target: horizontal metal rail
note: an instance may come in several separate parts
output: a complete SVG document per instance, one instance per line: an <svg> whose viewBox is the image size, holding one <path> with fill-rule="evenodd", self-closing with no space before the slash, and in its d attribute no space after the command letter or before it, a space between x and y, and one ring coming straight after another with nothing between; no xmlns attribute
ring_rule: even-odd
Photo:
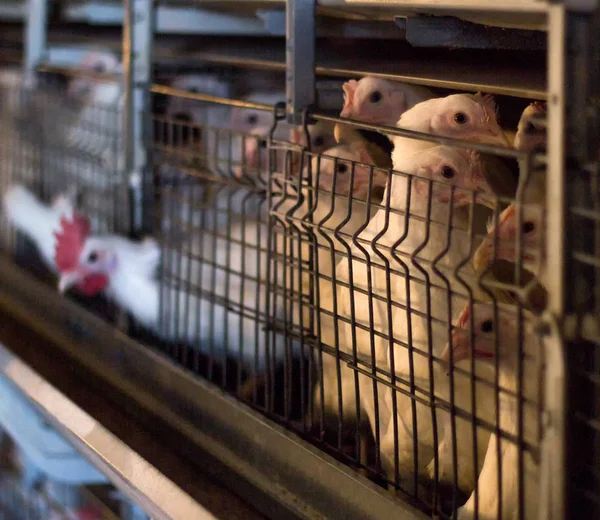
<svg viewBox="0 0 600 520"><path fill-rule="evenodd" d="M108 477L113 484L155 519L192 518L200 520L215 520L214 516L153 466L111 433L101 424L74 403L4 346L0 344L0 373L28 398L35 407L51 425L73 445L87 460Z"/></svg>
<svg viewBox="0 0 600 520"><path fill-rule="evenodd" d="M424 515L289 432L273 423L208 383L195 377L172 363L169 359L138 343L68 300L62 298L51 288L33 279L5 258L0 258L0 308L60 348L62 352L83 365L141 408L173 428L222 467L223 483L231 486L247 500L263 510L273 508L270 516L285 514L285 518L334 518L377 519L381 518L426 519Z"/></svg>

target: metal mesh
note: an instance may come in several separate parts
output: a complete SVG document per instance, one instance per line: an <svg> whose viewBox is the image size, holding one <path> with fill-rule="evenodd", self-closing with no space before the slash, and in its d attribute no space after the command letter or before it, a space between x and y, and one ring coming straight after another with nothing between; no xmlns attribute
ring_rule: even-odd
<svg viewBox="0 0 600 520"><path fill-rule="evenodd" d="M25 85L20 72L15 72L0 88L0 116L3 120L0 159L3 168L2 191L5 196L9 186L22 185L42 202L57 208L72 205L89 218L92 228L99 233L128 233L130 216L129 207L128 180L123 170L122 159L120 123L122 116L122 98L119 83L102 83L100 89L92 88L100 84L92 78L39 73L33 85ZM56 285L53 275L56 271L53 245L41 249L32 237L22 233L15 233L15 227L8 222L4 210L1 223L2 247L4 252L14 255L15 261L43 280ZM115 307L103 297L84 298L74 295L81 304L112 321L118 317ZM103 94L96 100L85 99L86 93L92 90ZM68 95L75 90L77 96Z"/></svg>
<svg viewBox="0 0 600 520"><path fill-rule="evenodd" d="M157 312L145 321L135 320L131 332L194 373L209 380L358 469L373 480L412 497L420 507L442 518L452 518L463 503L473 517L504 518L503 508L512 508L511 518L533 518L537 502L544 409L545 349L536 324L544 310L545 157L533 144L514 149L361 124L306 111L304 127L292 128L283 121L283 110L271 100L232 100L215 84L211 95L195 95L191 84L151 87L154 107L162 106L147 130L151 161L145 225L159 245ZM67 192L90 221L95 234L114 233L127 237L131 227L128 179L123 165L121 84L105 83L98 97L81 105L70 101L70 93L96 92L97 78L87 75L25 89L6 86L1 114L6 121L1 157L7 183L23 183L46 203ZM397 139L421 139L417 154L396 159L397 172L365 135L369 131ZM587 171L587 203L573 209L572 216L594 226L596 171ZM539 114L523 121L523 139L545 145L545 117ZM586 243L572 253L576 265L596 270L599 264ZM18 261L32 269L31 252L14 246L11 227L6 225L5 249L18 252ZM320 125L337 126L339 147L316 140Z"/></svg>
<svg viewBox="0 0 600 520"><path fill-rule="evenodd" d="M428 170L427 155L423 168L400 173L366 164L356 147L343 145L324 154L304 149L304 132L315 132L316 126L293 130L280 120L276 109L261 135L234 131L238 108L228 110L228 103L195 102L193 122L169 113L154 118L155 230L159 230L162 255L160 334L165 353L371 476L417 498L422 506L448 519L475 486L482 467L487 467L487 486L468 501L474 510L489 498L489 485L510 488L517 481L522 518L527 517L525 497L537 492L528 475L538 462L543 404L544 352L535 332L536 314L545 306L536 283L544 242L530 240L526 231L531 219L543 231L544 217L534 190L543 174L543 155L433 137L443 159L475 161L490 186L503 174L508 187L486 197L495 210L482 210L483 193L444 178L461 171ZM467 361L449 371L440 354L446 343L474 340L486 320L494 323L487 344L496 362ZM495 232L512 215L517 233ZM517 161L522 175L517 193L513 173ZM339 119L315 115L319 123L342 123ZM167 106L177 104L176 93L171 92ZM544 119L534 118L542 137ZM477 270L472 265L473 256L481 259ZM511 213L504 209L517 198ZM490 247L477 250L483 240Z"/></svg>

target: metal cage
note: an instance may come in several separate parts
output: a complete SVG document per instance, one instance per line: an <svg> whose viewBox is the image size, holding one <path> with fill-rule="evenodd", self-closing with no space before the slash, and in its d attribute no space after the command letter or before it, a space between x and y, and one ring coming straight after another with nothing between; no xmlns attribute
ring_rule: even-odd
<svg viewBox="0 0 600 520"><path fill-rule="evenodd" d="M183 451L211 460L216 476L233 487L233 475L250 483L238 492L274 516L375 518L403 514L413 518L550 519L586 517L597 513L597 412L594 401L598 336L598 118L595 94L598 82L597 7L594 2L502 2L493 9L468 1L377 4L414 45L429 31L455 45L483 49L498 60L498 77L463 78L437 69L446 50L406 49L408 64L422 59L432 70L414 68L402 75L343 62L318 36L338 33L321 20L331 16L352 35L377 34L377 27L355 21L374 18L367 5L294 1L260 16L272 35L286 21L285 55L259 39L252 57L252 40L202 40L208 47L194 55L203 65L185 66L179 40L166 38L178 12L202 13L203 6L169 3L161 7L147 0L125 1L113 23L123 21L121 60L64 66L45 55L46 1L32 1L26 27L26 64L23 82L2 86L0 161L4 201L1 304L24 322L44 321L58 348L102 376L109 386L176 432ZM412 107L393 126L334 115L327 98L336 79L360 70L384 78L471 94L444 106L444 120ZM504 27L545 28L548 41L534 40L547 56L547 82L535 71L520 83L511 76L510 59L521 33L510 44L491 21ZM285 71L286 95L247 96L244 68ZM16 215L26 202L45 216L46 229ZM79 257L61 253L70 225L75 231ZM262 34L249 20L239 21L240 34ZM219 16L235 16L237 7L227 2ZM80 11L64 6L63 15L79 21ZM430 97L450 99L448 90L434 90ZM57 275L61 291L74 287L65 299L56 294ZM464 70L482 65L477 52ZM435 26L422 13L440 15ZM540 56L522 58L528 67ZM483 38L480 23L491 25ZM510 116L500 125L503 107Z"/></svg>

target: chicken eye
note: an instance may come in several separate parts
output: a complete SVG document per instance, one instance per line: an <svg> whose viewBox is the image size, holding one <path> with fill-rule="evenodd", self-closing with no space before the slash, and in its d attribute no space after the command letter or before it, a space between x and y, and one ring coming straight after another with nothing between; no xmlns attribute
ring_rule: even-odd
<svg viewBox="0 0 600 520"><path fill-rule="evenodd" d="M336 170L339 173L343 174L347 173L348 169L348 165L344 164L338 164Z"/></svg>
<svg viewBox="0 0 600 520"><path fill-rule="evenodd" d="M188 92L196 94L197 94L201 92L195 87L193 87L188 89Z"/></svg>
<svg viewBox="0 0 600 520"><path fill-rule="evenodd" d="M313 142L314 146L319 147L323 146L324 142L324 137L320 136L317 136L314 140Z"/></svg>
<svg viewBox="0 0 600 520"><path fill-rule="evenodd" d="M441 171L441 175L446 179L453 179L456 173L454 169L452 167L448 166L444 166Z"/></svg>
<svg viewBox="0 0 600 520"><path fill-rule="evenodd" d="M536 133L536 128L533 123L529 122L526 126L525 131L526 134L532 134Z"/></svg>
<svg viewBox="0 0 600 520"><path fill-rule="evenodd" d="M527 221L523 223L522 228L523 233L526 234L533 232L535 229L535 223L531 221Z"/></svg>
<svg viewBox="0 0 600 520"><path fill-rule="evenodd" d="M259 144L259 146L262 150L263 149L267 148L267 142L263 140L261 140Z"/></svg>
<svg viewBox="0 0 600 520"><path fill-rule="evenodd" d="M462 125L466 124L468 121L468 117L465 113L461 112L459 112L454 115L454 120L457 124Z"/></svg>
<svg viewBox="0 0 600 520"><path fill-rule="evenodd" d="M492 332L494 328L492 319L489 319L484 321L481 325L481 331L484 333L488 333Z"/></svg>
<svg viewBox="0 0 600 520"><path fill-rule="evenodd" d="M93 71L100 74L105 72L106 71L106 67L104 63L98 63L93 67Z"/></svg>
<svg viewBox="0 0 600 520"><path fill-rule="evenodd" d="M258 119L257 115L256 114L252 114L248 116L246 120L249 125L254 125L257 123Z"/></svg>
<svg viewBox="0 0 600 520"><path fill-rule="evenodd" d="M369 98L371 103L379 103L382 99L382 95L380 91L376 91L372 92Z"/></svg>
<svg viewBox="0 0 600 520"><path fill-rule="evenodd" d="M96 251L93 251L89 253L87 260L88 263L95 263L98 259L98 255Z"/></svg>

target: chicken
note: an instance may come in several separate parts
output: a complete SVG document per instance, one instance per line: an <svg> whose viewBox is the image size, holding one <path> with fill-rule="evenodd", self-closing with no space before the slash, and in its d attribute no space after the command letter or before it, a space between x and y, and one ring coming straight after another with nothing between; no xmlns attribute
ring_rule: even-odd
<svg viewBox="0 0 600 520"><path fill-rule="evenodd" d="M539 122L539 118L546 115L546 107L545 103L538 102L534 102L526 107L519 121L514 141L514 147L519 150L530 151L536 153L543 153L546 149L546 132L545 127Z"/></svg>
<svg viewBox="0 0 600 520"><path fill-rule="evenodd" d="M539 393L542 377L543 346L534 329L534 319L524 311L523 319L523 335L519 333L519 320L517 306L499 305L496 310L493 304L479 304L473 306L473 315L471 319L468 304L458 318L458 327L453 330L451 341L441 356L444 362L456 365L471 358L498 365L499 405L499 427L503 435L500 440L495 432L491 435L484 462L478 481L478 503L476 508L474 491L466 504L458 510L457 520L512 520L519 518L529 520L538 519L539 490L540 472L534 453L538 446L539 422L538 410L542 397ZM521 428L525 447L521 448L512 439L504 438L504 434L518 437ZM522 416L519 411L517 396L520 389L523 399ZM472 319L474 343L471 347L469 326ZM519 488L523 489L523 502L519 506ZM519 451L522 451L522 472L519 467ZM522 347L519 347L519 338L523 338ZM497 480L501 471L501 486ZM519 372L523 375L519 386ZM522 360L522 367L519 371L519 360Z"/></svg>
<svg viewBox="0 0 600 520"><path fill-rule="evenodd" d="M366 139L364 135L358 131L347 125L340 124L336 124L334 130L334 136L337 143L344 145L353 145L354 143L358 143L362 146L364 146L372 159L374 165L380 168L388 169L392 167L391 157L386 151L376 144Z"/></svg>
<svg viewBox="0 0 600 520"><path fill-rule="evenodd" d="M423 102L402 114L396 124L398 128L448 137L502 146L509 146L508 141L496 119L496 106L492 96L477 94L454 94L446 97L431 99ZM392 140L394 144L392 159L395 165L406 157L419 150L430 147L435 143L407 137L393 136Z"/></svg>
<svg viewBox="0 0 600 520"><path fill-rule="evenodd" d="M310 140L310 151L313 153L322 153L338 144L346 144L337 141L334 135L334 131L335 125L326 121L319 121L312 125L308 126L307 128ZM290 141L307 149L306 137L302 128L300 127L292 127L290 133Z"/></svg>
<svg viewBox="0 0 600 520"><path fill-rule="evenodd" d="M191 163L191 167L197 168L201 165L207 165L213 172L217 171L219 166L218 157L227 155L229 142L228 125L231 118L231 108L224 104L204 102L177 96L169 96L165 110L165 115L168 122L159 129L157 137L162 138L166 147L174 148L178 151L173 158L168 157L167 162L181 159L186 164ZM171 87L181 90L225 98L231 97L231 85L214 74L204 73L178 76L172 80Z"/></svg>
<svg viewBox="0 0 600 520"><path fill-rule="evenodd" d="M346 289L338 289L337 300L342 302L340 314L348 321L356 320L358 327L344 326L347 352L353 351L354 339L359 356L382 369L388 366L389 340L370 333L376 330L402 346L394 349L395 372L418 386L417 394L430 393L431 375L427 359L428 353L439 354L447 340L447 325L451 320L453 307L463 305L469 294L477 289L476 279L467 264L471 254L470 219L459 209L472 201L469 190L481 191L475 195L474 202L492 208L495 203L489 180L498 176L498 172L484 170L483 158L466 150L454 150L428 142L401 137L393 137L395 147L392 157L396 171L430 177L434 171L439 182L432 186L433 202L428 204L428 184L397 175L387 186L383 198L395 212L380 209L354 242L351 261L341 260L336 269L337 280L354 285L352 296ZM412 400L402 394L396 395L361 376L361 402L369 418L376 440L381 439L381 453L385 470L394 471L394 439L398 438L400 455L398 468L405 486L411 486L410 477L427 471L426 467L433 455L434 429L430 407L417 404L411 414ZM496 120L493 100L488 96L454 95L422 102L403 114L396 125L401 128L505 146L506 139ZM475 472L468 462L473 451L467 441L463 447L464 468L461 472L460 487L467 488L475 481ZM417 160L438 161L435 169L431 165L420 172ZM457 189L452 197L443 183L454 183L467 189ZM446 227L450 214L450 199L452 203L453 226L450 234ZM413 456L414 442L419 446L418 461ZM395 401L400 401L397 415L391 412ZM385 399L378 398L377 411L374 393L376 389ZM478 442L480 451L485 450L487 439ZM411 219L404 218L408 203ZM412 427L413 419L418 419L418 429ZM449 303L448 292L456 293ZM451 460L443 463L451 466Z"/></svg>
<svg viewBox="0 0 600 520"><path fill-rule="evenodd" d="M122 113L124 98L120 82L105 82L85 77L76 77L69 82L67 93L68 98L80 106L76 122L72 125L67 135L67 144L78 151L88 154L93 158L100 161L106 169L113 170L117 167L120 151L119 145L121 138L120 134ZM98 74L122 74L122 65L115 55L109 53L91 52L86 54L80 65L81 70Z"/></svg>
<svg viewBox="0 0 600 520"><path fill-rule="evenodd" d="M267 142L273 128L274 120L272 111L234 107L231 114L231 133L232 141L225 157L221 152L219 158L220 163L225 163L225 167L231 170L237 178L257 182L261 185L266 186L268 173L268 157L266 148ZM274 91L276 92L256 92L246 97L245 101L273 106L285 100L285 92ZM289 137L291 127L284 121L279 121L274 129L273 139L286 141Z"/></svg>
<svg viewBox="0 0 600 520"><path fill-rule="evenodd" d="M387 80L370 76L366 76L359 81L351 80L343 84L344 100L344 106L339 116L374 124L391 126L395 125L404 112L419 103L434 97L433 93L427 88Z"/></svg>
<svg viewBox="0 0 600 520"><path fill-rule="evenodd" d="M238 148L233 148L232 155L232 163L236 164L234 171L236 177L254 179L258 177L266 186L268 171L268 157L266 146L271 133L274 141L290 142L303 148L307 147L306 137L303 128L291 126L284 121L279 121L273 129L273 112L236 108L232 112L232 128L236 134L243 134L234 140L233 146ZM326 122L321 121L307 127L310 140L310 150L314 153L322 153L336 144L333 135L333 124ZM247 101L266 104L273 106L277 103L285 99L285 93L256 93L247 97ZM284 170L287 152L290 148L285 146L281 148L276 148L274 158L274 169L280 172ZM292 153L292 169L298 168L299 153Z"/></svg>
<svg viewBox="0 0 600 520"><path fill-rule="evenodd" d="M258 221L243 221L231 225L227 235L209 232L195 233L190 229L183 245L170 238L161 246L151 237L137 243L117 235L92 235L88 218L72 210L68 196L60 197L51 208L43 204L22 186L13 186L5 197L5 210L15 226L34 242L47 263L60 274L58 288L63 292L72 287L88 296L102 292L134 317L138 322L167 340L183 342L200 349L210 344L216 361L230 353L248 366L264 369L268 354L279 363L286 353L282 336L277 336L272 342L271 319L265 319L268 258L264 243L269 232L266 225ZM268 316L276 321L284 318L283 303L271 308ZM158 268L162 263L162 278L158 277ZM272 276L281 276L281 272L275 271Z"/></svg>
<svg viewBox="0 0 600 520"><path fill-rule="evenodd" d="M343 350L352 353L355 336L359 363L375 364L384 371L388 366L388 340L378 335L393 336L394 342L402 346L394 349L395 372L406 378L411 370L419 387L428 387L429 371L426 356L430 348L439 354L447 341L448 303L448 289L462 294L461 306L464 302L466 290L457 279L470 279L468 269L460 269L457 278L453 271L465 265L469 256L468 224L457 215L457 208L469 203L474 189L477 202L493 206L494 197L482 174L479 156L471 151L441 146L435 146L417 153L396 165L403 174L395 174L387 188L394 194L390 204L390 211L379 209L366 229L359 234L351 248L352 258L339 260L336 271L337 282L352 283L353 293L340 285L337 291L339 314L347 320L356 320L360 326L354 327L340 321L339 326L344 335ZM392 411L392 394L386 389L379 387L378 412L374 409L373 382L361 376L361 401L377 439L381 437L382 458L387 471L393 471L394 434L392 425L388 431ZM412 454L413 438L410 420L405 415L410 409L411 398L399 395L398 416L407 423L400 435L401 473L407 475L413 472ZM432 455L432 441L426 428L431 409L421 406L418 436L429 453L421 456L419 472L423 472ZM432 345L428 346L427 316L429 312L434 319L433 336ZM455 217L450 235L446 227L452 213ZM408 321L407 304L413 315ZM406 345L416 353L409 356ZM410 211L410 219L405 218L404 211ZM455 186L452 194L449 185ZM376 420L380 428L376 432Z"/></svg>
<svg viewBox="0 0 600 520"><path fill-rule="evenodd" d="M488 234L475 253L473 263L478 272L483 272L498 259L513 263L519 263L533 275L524 288L523 294L525 301L536 307L543 304L543 296L536 286L538 282L545 286L544 252L546 177L545 168L534 161L527 177L521 175L518 203L510 205L499 215L497 224L492 218L488 225ZM540 152L545 151L546 143L545 129L536 123L535 117L545 114L545 106L539 103L533 103L526 108L520 121L515 143L522 151ZM517 258L517 240L520 236L521 242L521 258ZM519 225L519 212L521 212Z"/></svg>
<svg viewBox="0 0 600 520"><path fill-rule="evenodd" d="M210 104L181 97L171 96L168 100L165 112L167 117L175 121L179 121L183 123L194 123L219 128L225 128L225 124L229 119L229 109L226 105ZM231 95L231 85L214 74L206 73L202 74L193 74L178 76L172 80L171 87L193 93L207 94L218 97L227 98Z"/></svg>
<svg viewBox="0 0 600 520"><path fill-rule="evenodd" d="M319 336L323 345L335 348L335 337L333 321L329 313L335 311L332 299L334 281L332 277L336 262L346 253L348 244L360 226L366 225L369 213L366 203L370 192L382 191L387 180L387 172L366 166L372 162L365 141L355 141L350 144L336 146L311 159L313 184L318 190L310 190L306 183L308 168L304 170L301 180L287 179L281 194L273 193L272 214L279 223L289 241L286 251L298 251L297 236L301 233L308 233L312 240L303 240L300 245L301 260L306 263L312 250L316 255L314 266L315 274L311 275L305 269L302 285L307 296L313 283L320 292L318 299L320 306L316 311L320 320ZM325 415L337 413L338 397L337 358L326 353L323 357L324 408ZM317 411L321 403L321 385L317 384L314 393L314 400ZM353 379L341 383L352 387L346 394L353 391ZM279 240L277 251L284 251L284 245ZM310 206L307 199L311 191L313 200ZM293 188L298 185L301 195ZM312 225L306 218L311 215ZM342 367L345 375L352 376Z"/></svg>

